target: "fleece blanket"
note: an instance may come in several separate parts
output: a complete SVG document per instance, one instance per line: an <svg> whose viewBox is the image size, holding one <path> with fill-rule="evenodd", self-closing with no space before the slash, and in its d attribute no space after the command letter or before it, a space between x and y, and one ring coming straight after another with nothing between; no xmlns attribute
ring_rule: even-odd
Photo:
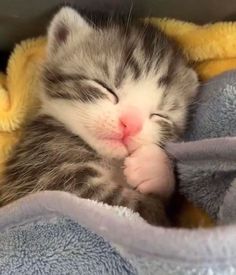
<svg viewBox="0 0 236 275"><path fill-rule="evenodd" d="M79 198L71 194L57 191L48 191L35 194L22 199L0 210L0 274L62 274L119 274L168 275L173 274L177 275L190 274L209 274L220 275L236 274L236 255L235 226L219 227L212 229L187 230L181 229L167 229L151 226L135 214L125 209L110 207Z"/></svg>
<svg viewBox="0 0 236 275"><path fill-rule="evenodd" d="M177 170L179 179L179 188L181 193L198 206L202 208L215 220L221 223L227 223L236 221L236 191L235 187L236 175L236 71L231 71L220 75L203 84L200 90L199 98L195 107L195 113L192 114L192 119L184 138L185 142L177 144L170 144L167 149L176 159Z"/></svg>
<svg viewBox="0 0 236 275"><path fill-rule="evenodd" d="M168 151L177 159L177 168L179 180L179 191L198 206L202 208L215 220L219 223L231 223L236 222L236 141L236 137L228 138L223 138L207 139L179 144L169 144Z"/></svg>

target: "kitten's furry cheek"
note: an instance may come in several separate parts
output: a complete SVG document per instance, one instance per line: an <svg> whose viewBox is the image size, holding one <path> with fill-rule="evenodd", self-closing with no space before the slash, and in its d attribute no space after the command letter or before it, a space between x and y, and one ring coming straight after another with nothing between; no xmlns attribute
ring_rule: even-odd
<svg viewBox="0 0 236 275"><path fill-rule="evenodd" d="M161 142L161 132L157 124L151 121L148 121L144 126L143 131L139 134L140 145L148 145L158 143L160 140Z"/></svg>

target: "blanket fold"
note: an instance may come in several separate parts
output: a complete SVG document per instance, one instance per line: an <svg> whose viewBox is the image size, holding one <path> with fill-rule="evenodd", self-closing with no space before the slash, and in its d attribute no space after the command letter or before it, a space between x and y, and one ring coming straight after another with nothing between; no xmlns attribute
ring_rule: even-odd
<svg viewBox="0 0 236 275"><path fill-rule="evenodd" d="M236 273L236 257L235 226L227 227L223 226L212 229L187 230L183 229L177 230L151 226L140 217L128 210L117 207L110 207L102 204L79 198L68 193L56 191L47 191L31 195L0 209L0 274L115 274L134 274L167 275L174 274L178 275L187 274L212 274L219 275Z"/></svg>

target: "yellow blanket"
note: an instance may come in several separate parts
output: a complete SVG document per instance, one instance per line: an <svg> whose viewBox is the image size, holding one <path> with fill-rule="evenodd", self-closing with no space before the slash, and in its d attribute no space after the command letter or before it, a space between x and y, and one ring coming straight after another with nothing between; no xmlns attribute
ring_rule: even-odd
<svg viewBox="0 0 236 275"><path fill-rule="evenodd" d="M19 138L24 123L30 118L38 107L38 103L35 97L37 91L38 75L40 64L44 57L46 40L43 38L38 38L25 41L18 45L16 47L9 59L6 75L0 73L0 172L4 167L4 163L12 148ZM201 79L205 80L220 73L231 69L236 68L236 23L218 23L210 25L199 26L194 24L168 19L150 18L145 21L160 27L164 32L175 40L180 45L189 61L193 63ZM189 206L186 214L191 216L193 212L189 211ZM192 224L196 223L192 217Z"/></svg>

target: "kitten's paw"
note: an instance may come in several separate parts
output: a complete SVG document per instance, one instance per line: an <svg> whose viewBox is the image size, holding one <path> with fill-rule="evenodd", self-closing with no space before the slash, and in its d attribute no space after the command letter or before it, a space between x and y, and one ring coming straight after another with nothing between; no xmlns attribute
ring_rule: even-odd
<svg viewBox="0 0 236 275"><path fill-rule="evenodd" d="M166 154L159 146L153 144L143 146L138 149L131 155L125 159L125 166L124 173L126 177L128 184L142 193L148 194L151 193L160 195L163 198L167 198L173 193L175 184L175 180L172 166L171 162Z"/></svg>

